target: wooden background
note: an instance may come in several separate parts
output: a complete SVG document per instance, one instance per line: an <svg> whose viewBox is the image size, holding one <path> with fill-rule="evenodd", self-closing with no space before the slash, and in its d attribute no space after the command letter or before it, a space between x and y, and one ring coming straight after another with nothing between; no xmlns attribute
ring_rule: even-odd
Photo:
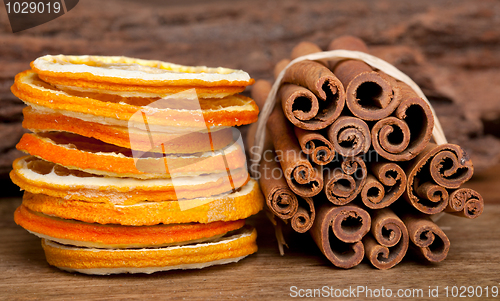
<svg viewBox="0 0 500 301"><path fill-rule="evenodd" d="M281 300L290 298L290 286L309 288L363 286L374 289L383 287L393 289L423 289L426 298L429 286L439 286L442 300L445 286L500 286L500 230L498 226L500 211L499 177L500 131L500 1L433 0L411 1L390 0L374 1L241 1L218 0L154 1L82 0L72 11L56 20L18 34L11 34L5 10L0 6L0 175L3 179L0 203L0 300L122 300L126 299L189 300L235 299L240 300ZM192 271L178 271L148 275L122 275L106 277L95 277L63 272L46 264L39 239L13 223L13 212L20 203L19 193L6 176L13 158L21 155L13 148L24 131L20 126L23 104L10 93L9 88L16 73L28 68L30 61L43 54L88 54L125 55L149 59L158 59L184 64L233 67L243 69L255 78L271 79L274 64L288 55L294 45L303 40L312 41L325 48L331 39L343 34L357 35L368 43L372 52L394 64L417 81L431 100L445 129L448 139L465 147L472 156L477 172L468 185L478 190L487 202L484 215L475 220L467 220L447 215L438 222L452 241L448 259L438 264L427 264L415 256L409 256L399 265L388 271L378 271L365 262L351 270L336 269L324 258L308 235L286 233L290 248L282 258L279 254L271 225L261 213L249 220L258 228L259 252L236 264Z"/></svg>

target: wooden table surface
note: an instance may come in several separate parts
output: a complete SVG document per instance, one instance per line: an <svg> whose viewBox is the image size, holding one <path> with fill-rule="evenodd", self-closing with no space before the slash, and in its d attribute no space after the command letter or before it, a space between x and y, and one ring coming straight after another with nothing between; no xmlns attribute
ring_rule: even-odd
<svg viewBox="0 0 500 301"><path fill-rule="evenodd" d="M484 299L488 285L490 299L500 300L500 296L491 299L492 286L500 287L500 228L498 224L500 213L500 178L496 174L497 169L473 179L468 185L477 189L487 198L484 214L475 220L469 220L445 214L438 222L451 240L450 251L445 261L437 264L429 264L410 254L397 266L387 271L375 270L366 260L354 269L344 270L333 267L318 250L309 235L288 233L289 248L283 257L279 255L273 229L269 221L261 214L251 218L250 222L258 228L259 252L235 264L212 267L200 270L174 271L143 275L90 276L63 272L47 264L38 238L16 225L13 220L13 212L22 201L18 198L0 198L0 300L35 300L39 299L62 300L121 300L125 299L154 300L211 300L216 299L257 300L284 300L300 292L306 294L305 289L345 289L363 287L373 290L391 289L393 298L376 298L385 300L394 299L400 288L408 294L421 289L425 300L429 298L429 286L434 289L438 286L439 299L445 299L445 287L448 286L450 297L452 286L481 286ZM359 298L349 298L355 300L367 295L359 292Z"/></svg>

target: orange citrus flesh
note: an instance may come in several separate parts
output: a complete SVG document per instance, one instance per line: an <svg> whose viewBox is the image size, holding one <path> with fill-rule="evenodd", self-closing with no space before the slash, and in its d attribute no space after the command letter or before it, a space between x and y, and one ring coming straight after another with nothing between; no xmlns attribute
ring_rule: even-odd
<svg viewBox="0 0 500 301"><path fill-rule="evenodd" d="M73 133L87 137L95 138L104 142L131 149L130 137L128 129L124 127L106 125L94 122L90 122L56 113L40 113L30 107L23 108L24 119L22 125L25 128L34 131L60 131ZM139 151L163 153L162 146L151 147L151 138L154 141L165 141L163 145L166 154L186 154L204 152L221 149L233 142L233 136L230 128L226 128L211 133L209 138L207 133L196 132L185 134L173 134L167 133L149 132L137 130L134 136L136 141L134 144L134 148Z"/></svg>
<svg viewBox="0 0 500 301"><path fill-rule="evenodd" d="M134 205L118 206L108 203L100 203L63 199L42 194L24 193L23 205L33 211L66 219L73 219L89 223L133 225L138 226L147 225L189 223L193 222L204 223L219 221L230 221L244 219L259 212L263 208L264 200L261 192L257 184L253 179L248 184L235 193L210 198L198 199L201 205L182 211L178 201L150 202L145 202Z"/></svg>
<svg viewBox="0 0 500 301"><path fill-rule="evenodd" d="M86 272L78 269L110 269L127 267L132 268L166 267L171 266L180 266L190 264L199 264L216 261L224 259L240 257L255 253L257 250L256 239L257 235L255 229L247 230L239 234L216 242L204 243L186 246L145 249L99 249L79 248L61 245L42 239L42 243L48 263L59 268L69 270L75 269L85 273ZM112 270L106 273L113 273Z"/></svg>
<svg viewBox="0 0 500 301"><path fill-rule="evenodd" d="M240 95L233 95L218 99L209 99L199 98L196 102L191 101L187 102L177 99L161 99L162 109L156 110L149 106L161 98L125 97L111 94L91 92L81 92L57 88L39 79L35 72L28 70L16 75L15 83L10 90L18 97L29 104L40 105L55 110L75 112L127 121L134 117L141 118L136 113L144 108L148 114L148 123L167 126L186 127L234 126L248 124L256 121L259 111L254 101L247 97ZM194 122L193 111L204 118L205 122Z"/></svg>
<svg viewBox="0 0 500 301"><path fill-rule="evenodd" d="M166 165L163 157L147 157L139 158L136 163L132 156L132 152L128 149L105 143L99 140L65 132L48 132L44 133L34 134L25 133L16 147L17 149L51 162L73 169L84 170L88 169L92 170L112 173L116 176L150 178L170 178L170 173L196 174L219 173L228 169L233 170L244 167L246 158L240 146L236 142L234 151L224 153L218 152L206 157L186 156L173 156L169 158ZM227 161L228 167L223 163Z"/></svg>
<svg viewBox="0 0 500 301"><path fill-rule="evenodd" d="M134 186L130 186L130 179L124 178L107 178L76 170L70 170L58 165L32 157L27 156L16 159L13 164L13 169L10 174L11 180L22 189L34 193L39 193L61 198L82 200L92 202L110 203L120 205L129 205L144 201L155 202L161 202L171 200L207 197L222 194L232 190L232 187L238 188L244 186L249 180L249 176L245 168L232 173L230 177L225 174L214 181L200 182L193 184L181 185L179 179L172 181L168 179L152 179L144 180L136 179ZM155 181L155 185L150 184L146 181ZM67 183L71 176L72 184ZM80 181L74 181L75 176Z"/></svg>
<svg viewBox="0 0 500 301"><path fill-rule="evenodd" d="M248 77L246 73L246 79L235 80L231 74L235 74L242 73L242 71L225 68L209 68L202 66L185 66L154 60L148 60L126 57L98 56L80 56L58 55L60 56L44 57L38 58L42 64L47 63L43 67L34 61L29 64L37 73L47 76L65 79L73 79L81 81L91 81L129 85L164 86L203 86L207 87L230 86L247 86L253 84L254 80ZM162 72L174 72L176 79L145 79L141 72L134 72L139 71L149 73L152 71L160 76ZM192 78L186 75L201 74L218 74L219 79L214 81ZM51 65L55 66L56 64L71 65L75 66L72 72L58 71L53 71ZM113 75L105 70L110 68L120 69L133 76L129 78L115 74ZM93 67L98 74L94 74L89 70L84 72L76 70L78 65L84 65Z"/></svg>
<svg viewBox="0 0 500 301"><path fill-rule="evenodd" d="M168 244L184 242L221 235L240 228L244 226L244 220L240 220L228 222L195 223L164 225L142 226L106 225L92 223L88 223L48 216L41 213L36 213L21 205L15 212L14 217L17 224L32 232L55 238L86 242L93 242L113 247L117 247L131 245L142 245L146 247Z"/></svg>
<svg viewBox="0 0 500 301"><path fill-rule="evenodd" d="M55 85L61 85L73 87L89 88L104 91L136 92L153 93L161 95L175 94L190 89L196 89L198 95L200 95L206 98L210 98L214 93L218 96L229 96L244 91L247 86L228 86L223 85L210 87L205 87L192 82L188 85L182 85L174 86L176 85L156 86L138 85L135 83L129 84L125 84L86 80L74 79L66 78L64 74L62 77L56 76L50 76L43 74L39 74L39 78L48 83Z"/></svg>

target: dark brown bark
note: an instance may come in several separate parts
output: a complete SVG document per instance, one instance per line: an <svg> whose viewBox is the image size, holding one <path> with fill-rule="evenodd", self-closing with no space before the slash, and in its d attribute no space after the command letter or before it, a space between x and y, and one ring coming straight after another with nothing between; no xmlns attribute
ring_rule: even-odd
<svg viewBox="0 0 500 301"><path fill-rule="evenodd" d="M324 203L317 208L317 216L310 231L311 235L321 251L335 266L342 268L350 268L356 266L362 261L364 254L364 248L361 239L370 231L371 221L370 215L363 209L356 205L336 206L329 203Z"/></svg>
<svg viewBox="0 0 500 301"><path fill-rule="evenodd" d="M427 145L432 136L432 132L434 125L434 120L432 112L428 104L422 99L407 85L401 82L398 82L395 90L402 101L392 116L383 119L377 122L373 127L371 131L372 144L375 150L383 157L392 161L406 161L410 160L419 154Z"/></svg>
<svg viewBox="0 0 500 301"><path fill-rule="evenodd" d="M365 255L372 265L379 269L388 269L399 263L406 254L409 243L409 237L407 228L398 216L390 209L386 208L379 210L375 210L370 212L372 220L371 233L367 235L363 238L363 242L365 249Z"/></svg>
<svg viewBox="0 0 500 301"><path fill-rule="evenodd" d="M293 65L285 71L285 76L281 82L293 85L283 85L280 89L280 97L285 114L288 120L298 127L308 130L316 130L325 128L334 122L343 110L345 102L344 86L330 70L321 64L313 61L302 61ZM306 89L309 93L302 90ZM297 88L302 86L302 89Z"/></svg>
<svg viewBox="0 0 500 301"><path fill-rule="evenodd" d="M341 158L338 162L334 162L324 168L324 192L328 200L335 205L345 205L352 201L361 191L366 182L367 170L365 163L360 157L349 157L347 158Z"/></svg>
<svg viewBox="0 0 500 301"><path fill-rule="evenodd" d="M371 67L362 61L354 60L342 60L331 64L332 72L337 76L344 86L346 90L346 104L353 115L362 119L372 121L379 120L388 116L396 109L399 104L399 99L395 97L392 85L393 81L387 76L379 72L373 71ZM362 40L351 36L343 36L332 41L327 50L334 50L341 49L364 52L368 52L366 46Z"/></svg>
<svg viewBox="0 0 500 301"><path fill-rule="evenodd" d="M354 117L346 116L340 116L327 130L328 138L333 145L336 151L343 156L354 156L368 152L371 144L370 130L367 124L362 120Z"/></svg>
<svg viewBox="0 0 500 301"><path fill-rule="evenodd" d="M375 163L368 163L369 171L366 182L360 193L362 202L370 209L379 209L387 207L396 201L404 192L406 185L406 176L402 168L398 165L392 162L375 162Z"/></svg>
<svg viewBox="0 0 500 301"><path fill-rule="evenodd" d="M448 193L445 188L453 189L458 187L468 180L469 180L473 172L473 166L467 154L458 145L450 144L438 145L430 143L418 156L406 165L405 170L407 177L406 191L403 195L406 200L415 208L421 212L428 214L433 214L438 213L444 210L448 203Z"/></svg>
<svg viewBox="0 0 500 301"><path fill-rule="evenodd" d="M325 165L332 161L335 157L336 152L333 146L329 140L323 136L320 132L316 131L308 131L301 129L297 127L294 127L294 131L299 142L301 148L304 153L309 156L314 163L318 165Z"/></svg>

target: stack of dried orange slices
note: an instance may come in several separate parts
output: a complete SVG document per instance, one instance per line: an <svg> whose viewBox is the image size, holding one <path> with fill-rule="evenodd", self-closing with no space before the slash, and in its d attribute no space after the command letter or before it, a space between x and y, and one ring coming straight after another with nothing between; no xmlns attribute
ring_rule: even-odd
<svg viewBox="0 0 500 301"><path fill-rule="evenodd" d="M255 229L245 225L245 218L258 212L263 207L263 198L256 182L248 177L243 147L234 127L257 121L258 109L253 100L238 94L254 81L244 71L222 68L192 67L156 61L119 57L58 55L40 57L31 64L32 69L18 74L11 89L14 94L26 103L23 126L31 131L23 136L16 148L30 154L14 161L11 179L25 191L22 205L15 211L15 222L41 238L48 263L64 270L93 274L132 273L149 273L174 269L200 268L213 265L235 262L257 250Z"/></svg>

